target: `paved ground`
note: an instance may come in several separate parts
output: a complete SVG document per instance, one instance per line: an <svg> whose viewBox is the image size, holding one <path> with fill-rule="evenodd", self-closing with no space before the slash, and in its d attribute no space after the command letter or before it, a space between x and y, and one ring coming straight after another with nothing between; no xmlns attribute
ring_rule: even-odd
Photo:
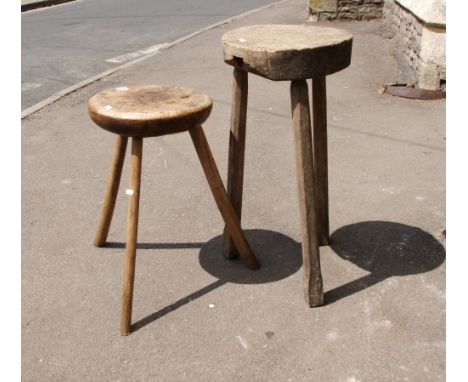
<svg viewBox="0 0 468 382"><path fill-rule="evenodd" d="M57 6L26 12L21 14L22 106L23 110L62 90L131 59L133 55L122 57L159 44L168 43L204 27L267 4L275 2L275 0L200 0L196 1L178 0L167 1L143 0L80 0Z"/></svg>
<svg viewBox="0 0 468 382"><path fill-rule="evenodd" d="M107 248L97 249L92 246L114 140L110 134L97 128L87 116L86 100L104 87L148 83L166 83L198 88L214 97L214 109L204 128L222 175L226 173L230 101L231 69L222 63L221 35L232 28L255 23L304 23L305 13L303 1L293 0L205 33L76 92L22 121L22 374L26 381L445 381L445 243L441 233L445 226L445 101L413 101L378 94L378 85L399 79L399 68L390 53L390 41L380 37L380 21L335 24L355 34L352 67L328 78L331 227L333 246L321 249L327 306L310 310L303 301L297 192L287 83L276 83L252 76L250 82L243 225L264 268L252 274L238 261L230 262L221 258L222 221L215 207L187 133L144 141L142 200L134 309L135 332L127 337L119 337L119 319L126 216L126 193L120 193ZM122 189L128 184L128 168L124 169Z"/></svg>

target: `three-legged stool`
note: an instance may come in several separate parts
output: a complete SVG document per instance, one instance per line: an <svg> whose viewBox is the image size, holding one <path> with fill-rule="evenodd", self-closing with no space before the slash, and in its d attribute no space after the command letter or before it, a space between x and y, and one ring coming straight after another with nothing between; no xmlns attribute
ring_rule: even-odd
<svg viewBox="0 0 468 382"><path fill-rule="evenodd" d="M227 189L237 215L241 219L248 84L248 72L276 81L291 81L290 89L293 125L296 151L297 176L301 222L305 296L310 307L324 305L323 286L320 264L319 245L329 245L328 179L326 101L326 85L325 76L343 69L350 65L352 45L352 35L339 29L313 26L281 25L256 25L233 30L223 35L224 61L234 67L233 96L232 106ZM224 257L235 258L238 254L233 246L232 238L226 228L224 236ZM313 140L312 138L307 79L312 79L313 104Z"/></svg>
<svg viewBox="0 0 468 382"><path fill-rule="evenodd" d="M117 87L100 92L89 100L88 107L89 113L93 121L104 129L117 134L117 139L102 212L94 244L101 247L105 244L110 226L118 190L128 138L132 137L131 157L132 161L131 178L131 189L126 191L130 198L129 203L123 293L120 331L122 335L130 334L136 253L141 173L142 169L142 152L143 138L159 136L187 131L189 132L217 205L236 248L248 267L252 269L258 269L259 265L241 229L239 220L230 202L213 158L201 125L209 116L212 106L211 98L195 90L180 87L158 86L135 86L133 87Z"/></svg>

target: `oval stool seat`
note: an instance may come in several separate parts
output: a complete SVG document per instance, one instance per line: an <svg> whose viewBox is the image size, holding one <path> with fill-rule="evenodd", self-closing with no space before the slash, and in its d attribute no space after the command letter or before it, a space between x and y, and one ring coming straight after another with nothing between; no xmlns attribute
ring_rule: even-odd
<svg viewBox="0 0 468 382"><path fill-rule="evenodd" d="M93 121L102 128L116 134L129 137L153 137L185 131L202 124L208 117L211 111L213 102L209 96L196 90L182 87L154 85L127 86L107 89L93 96L88 103L88 111Z"/></svg>
<svg viewBox="0 0 468 382"><path fill-rule="evenodd" d="M247 72L253 73L275 81L308 79L313 77L329 75L345 68L350 65L352 45L352 35L345 31L335 28L316 26L286 25L256 25L254 26L242 27L225 33L222 40L224 49L224 58L225 62Z"/></svg>

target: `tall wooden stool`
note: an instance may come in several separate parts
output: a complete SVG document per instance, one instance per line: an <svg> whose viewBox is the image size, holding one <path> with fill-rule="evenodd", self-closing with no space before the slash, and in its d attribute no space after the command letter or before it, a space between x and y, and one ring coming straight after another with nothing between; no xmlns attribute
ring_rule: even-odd
<svg viewBox="0 0 468 382"><path fill-rule="evenodd" d="M227 64L234 66L234 73L227 189L237 215L241 219L248 84L248 72L276 81L291 81L290 91L294 134L295 139L297 176L301 222L305 296L310 307L324 305L323 284L320 266L319 245L329 245L327 139L326 90L325 76L346 68L351 63L352 35L339 29L325 27L288 25L256 25L233 30L224 34L222 39L224 51L224 59ZM224 236L224 255L228 258L237 257L238 253L235 249L229 232L226 228ZM313 140L312 138L307 79L312 79L313 104Z"/></svg>
<svg viewBox="0 0 468 382"><path fill-rule="evenodd" d="M143 138L159 136L187 131L189 132L215 200L236 248L249 269L258 269L259 265L241 229L239 220L229 200L212 155L201 125L209 116L212 106L212 98L195 90L180 87L160 86L135 86L113 88L101 92L91 98L88 104L88 111L93 121L102 128L116 134L117 139L102 212L94 244L99 247L105 244L109 230L119 186L128 137L132 137L132 150L131 189L126 191L129 196L128 221L121 320L120 330L122 335L130 334L137 239Z"/></svg>

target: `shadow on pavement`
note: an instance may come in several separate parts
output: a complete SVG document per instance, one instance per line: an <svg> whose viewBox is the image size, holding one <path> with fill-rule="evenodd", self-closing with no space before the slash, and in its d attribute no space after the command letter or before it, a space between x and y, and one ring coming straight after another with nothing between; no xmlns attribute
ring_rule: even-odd
<svg viewBox="0 0 468 382"><path fill-rule="evenodd" d="M256 271L248 270L240 259L228 260L223 257L223 235L218 236L205 243L182 243L178 244L164 243L142 243L137 248L155 249L188 248L201 247L199 255L199 262L203 269L218 279L218 280L204 287L166 307L132 324L132 331L136 331L167 314L212 291L228 283L253 284L274 282L287 277L297 272L302 265L301 245L285 235L271 231L254 229L256 230L244 230L247 238L254 252L261 264L261 269ZM123 243L108 243L106 247L120 248L125 247Z"/></svg>
<svg viewBox="0 0 468 382"><path fill-rule="evenodd" d="M417 274L430 271L440 266L445 260L445 249L439 241L428 233L418 228L398 223L379 221L367 221L345 226L334 232L331 237L331 247L338 256L371 273L325 293L325 303L329 304L363 290L390 277Z"/></svg>
<svg viewBox="0 0 468 382"><path fill-rule="evenodd" d="M227 282L242 284L256 284L274 282L285 278L297 272L302 265L301 245L292 239L280 233L266 230L256 229L245 231L247 239L261 264L261 268L256 271L251 271L247 269L241 259L228 260L223 257L223 237L219 236L207 242L201 249L199 258L200 264L204 270L220 280Z"/></svg>
<svg viewBox="0 0 468 382"><path fill-rule="evenodd" d="M445 249L437 239L418 228L398 223L379 221L369 221L344 226L333 233L331 237L331 247L338 256L371 273L326 292L325 297L325 304L330 304L374 285L390 277L416 274L430 271L441 265L445 260ZM253 284L274 282L285 278L297 272L302 266L301 244L280 233L266 230L255 229L245 231L248 240L262 266L260 270L254 271L248 270L240 259L228 260L222 256L223 236L218 236L205 243L142 243L137 246L141 249L161 249L200 248L199 261L202 268L218 280L204 287L166 307L132 324L132 331L136 331L167 314L212 291L228 283ZM124 243L108 243L105 247L124 248Z"/></svg>
<svg viewBox="0 0 468 382"><path fill-rule="evenodd" d="M183 249L200 248L206 244L202 242L184 242L180 243L137 243L137 249ZM125 249L126 244L121 242L106 242L104 248L110 248Z"/></svg>

